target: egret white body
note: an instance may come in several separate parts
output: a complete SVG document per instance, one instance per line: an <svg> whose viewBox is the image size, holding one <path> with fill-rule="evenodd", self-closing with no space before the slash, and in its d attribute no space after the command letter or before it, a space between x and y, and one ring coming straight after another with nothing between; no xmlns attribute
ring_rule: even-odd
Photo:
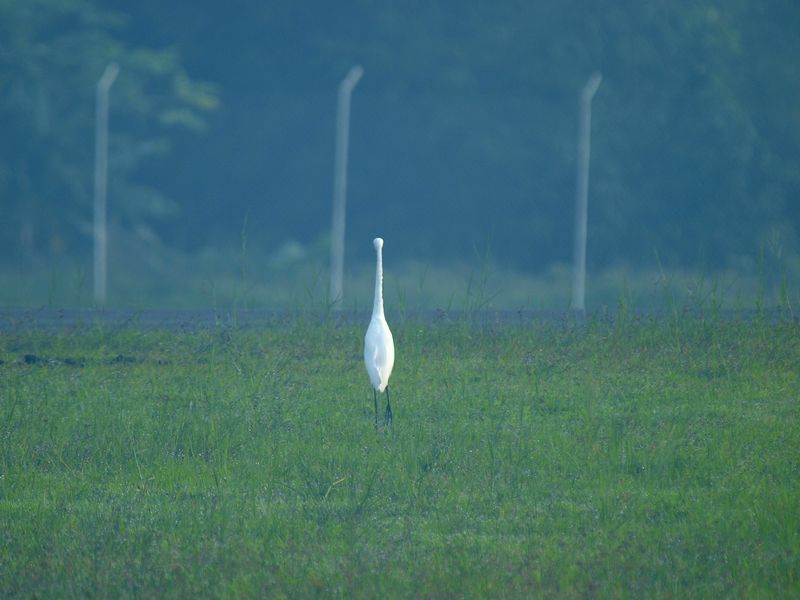
<svg viewBox="0 0 800 600"><path fill-rule="evenodd" d="M389 396L388 382L393 368L395 355L393 337L385 318L383 300L383 280L382 255L383 239L376 237L373 241L377 256L373 311L368 329L365 336L364 357L367 372L374 391L375 423L377 428L378 394L385 392L387 396L386 421L391 423L392 414Z"/></svg>

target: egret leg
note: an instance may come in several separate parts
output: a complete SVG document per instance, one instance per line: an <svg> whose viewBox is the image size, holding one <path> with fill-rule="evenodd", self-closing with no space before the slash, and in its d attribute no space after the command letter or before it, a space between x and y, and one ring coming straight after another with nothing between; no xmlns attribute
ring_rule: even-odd
<svg viewBox="0 0 800 600"><path fill-rule="evenodd" d="M392 412L390 402L389 390L388 385L386 388L387 404L385 416L386 421L391 425L392 421Z"/></svg>
<svg viewBox="0 0 800 600"><path fill-rule="evenodd" d="M378 425L378 392L374 388L374 424L377 431Z"/></svg>

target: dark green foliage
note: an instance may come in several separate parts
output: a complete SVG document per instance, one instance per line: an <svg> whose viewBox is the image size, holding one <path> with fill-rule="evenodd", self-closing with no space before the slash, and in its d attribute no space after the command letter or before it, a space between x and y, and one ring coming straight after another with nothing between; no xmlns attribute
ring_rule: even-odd
<svg viewBox="0 0 800 600"><path fill-rule="evenodd" d="M6 142L0 152L0 197L11 206L0 225L0 248L18 250L20 236L32 251L72 252L86 248L77 233L89 218L92 86L108 59L121 61L124 71L113 93L111 214L124 232L152 243L153 235L187 251L236 244L243 219L249 214L253 245L272 251L289 239L311 246L327 235L332 176L335 88L352 63L363 63L366 73L353 98L349 198L348 239L367 241L379 233L396 244L397 257L467 260L489 241L500 262L528 270L571 259L577 94L592 70L605 75L594 104L589 267L625 262L652 267L656 251L667 266L737 267L764 247L797 254L800 130L795 99L800 96L799 4L793 0L701 2L474 2L322 2L215 3L109 2L102 7L89 0L8 1L2 7L0 122ZM186 74L217 84L222 102L202 138L192 132L215 97ZM367 257L369 248L355 243L349 252Z"/></svg>
<svg viewBox="0 0 800 600"><path fill-rule="evenodd" d="M175 129L201 130L204 125L203 114L217 106L214 88L190 79L174 49L127 45L122 37L130 18L122 12L109 11L95 2L83 0L11 0L0 4L0 128L5 142L0 146L0 194L4 217L0 222L0 248L7 259L33 255L83 254L89 246L92 208L96 84L109 62L118 62L121 74L111 90L109 185L112 201L111 224L128 234L174 216L179 207L157 182L142 180L140 168L148 160L165 160Z"/></svg>

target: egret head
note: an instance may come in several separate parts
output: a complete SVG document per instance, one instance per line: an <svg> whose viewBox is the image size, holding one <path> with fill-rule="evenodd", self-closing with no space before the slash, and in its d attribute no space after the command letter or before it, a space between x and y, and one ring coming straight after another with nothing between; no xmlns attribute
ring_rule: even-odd
<svg viewBox="0 0 800 600"><path fill-rule="evenodd" d="M373 240L373 244L376 250L376 251L380 251L382 248L384 243L383 239L378 237Z"/></svg>

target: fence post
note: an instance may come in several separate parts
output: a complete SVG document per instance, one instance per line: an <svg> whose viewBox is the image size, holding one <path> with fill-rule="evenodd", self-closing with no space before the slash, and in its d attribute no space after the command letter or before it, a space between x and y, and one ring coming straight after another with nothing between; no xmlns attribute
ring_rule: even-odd
<svg viewBox="0 0 800 600"><path fill-rule="evenodd" d="M600 72L593 72L580 94L579 111L577 177L575 211L573 283L571 309L582 316L585 314L585 285L588 207L588 192L590 157L591 109L592 100L602 80Z"/></svg>
<svg viewBox="0 0 800 600"><path fill-rule="evenodd" d="M336 139L331 240L330 296L329 301L334 309L338 309L342 307L343 291L342 287L344 256L345 228L347 172L347 163L351 94L363 74L363 68L357 65L352 67L339 85L336 127Z"/></svg>
<svg viewBox="0 0 800 600"><path fill-rule="evenodd" d="M107 296L107 229L106 206L107 184L108 129L109 109L109 91L119 72L118 64L111 62L106 68L97 83L96 92L95 166L94 173L94 225L93 229L94 247L94 267L93 271L94 295L95 306L104 306Z"/></svg>

